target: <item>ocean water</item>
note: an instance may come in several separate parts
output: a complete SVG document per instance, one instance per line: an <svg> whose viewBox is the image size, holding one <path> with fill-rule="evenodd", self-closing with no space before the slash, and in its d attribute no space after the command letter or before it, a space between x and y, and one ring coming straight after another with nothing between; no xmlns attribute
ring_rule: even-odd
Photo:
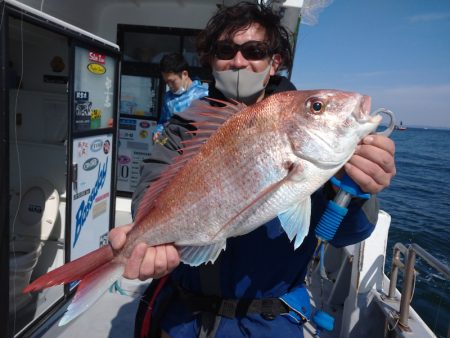
<svg viewBox="0 0 450 338"><path fill-rule="evenodd" d="M447 265L450 265L450 130L408 128L406 131L394 131L390 137L396 142L396 159L397 173L389 188L379 194L382 209L388 212L392 217L390 230L385 271L389 275L391 264L393 245L398 242L405 244L416 243ZM450 282L445 279L425 262L419 258L416 264L417 276L412 305L438 337L447 337L450 320ZM401 289L400 278L397 288Z"/></svg>

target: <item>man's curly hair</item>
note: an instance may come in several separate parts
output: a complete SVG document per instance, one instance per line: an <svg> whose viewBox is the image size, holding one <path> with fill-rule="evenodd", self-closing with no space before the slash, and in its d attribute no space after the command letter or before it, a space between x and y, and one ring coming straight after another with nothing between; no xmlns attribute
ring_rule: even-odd
<svg viewBox="0 0 450 338"><path fill-rule="evenodd" d="M201 31L197 39L197 50L199 54L202 65L210 67L210 63L214 56L214 46L219 37L223 37L227 40L231 40L236 33L247 28L253 23L257 23L266 29L266 41L269 45L272 54L280 54L282 59L280 67L290 69L292 61L292 49L290 41L290 35L286 28L281 25L281 18L268 7L263 5L247 2L242 2L230 7L221 7L218 11L208 22L204 30Z"/></svg>

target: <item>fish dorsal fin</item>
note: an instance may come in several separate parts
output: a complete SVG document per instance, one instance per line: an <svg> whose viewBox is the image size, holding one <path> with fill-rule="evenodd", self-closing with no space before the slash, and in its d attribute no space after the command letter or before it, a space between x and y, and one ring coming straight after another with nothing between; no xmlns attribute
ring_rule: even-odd
<svg viewBox="0 0 450 338"><path fill-rule="evenodd" d="M185 166L188 161L198 153L201 147L217 129L231 117L246 107L246 105L233 100L228 102L211 98L205 98L206 100L220 103L224 107L215 106L205 103L204 100L196 100L191 103L190 107L178 115L185 119L193 122L189 123L196 129L185 133L195 135L190 139L182 141L183 148L178 150L181 155L174 158L173 163L152 183L145 193L140 203L134 223L139 224L156 204L158 196L169 184L174 176Z"/></svg>

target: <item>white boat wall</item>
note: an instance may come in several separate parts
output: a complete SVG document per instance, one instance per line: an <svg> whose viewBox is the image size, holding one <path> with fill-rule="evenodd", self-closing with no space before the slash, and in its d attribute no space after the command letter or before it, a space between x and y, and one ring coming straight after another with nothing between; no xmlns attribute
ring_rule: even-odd
<svg viewBox="0 0 450 338"><path fill-rule="evenodd" d="M9 266L8 278L1 276L2 295L8 293L9 305L4 302L0 306L0 320L8 325L0 329L0 337L46 337L70 299L74 285L47 289L36 295L20 295L22 284L100 245L109 228L131 222L130 196L137 179L138 159L152 152L134 139L128 139L127 129L133 120L153 126L157 115L158 96L164 89L155 73L142 73L143 68L155 69L158 46L169 46L168 36L175 36L183 41L183 52L189 53L187 38L203 27L219 6L227 6L240 1L198 0L69 0L23 1L7 0L0 2L2 11L1 41L9 53L1 52L0 58L4 70L1 74L1 93L0 154L9 160L0 164L1 196L0 219L9 226L7 230L0 229L1 267ZM334 331L322 331L321 337L436 337L432 331L409 305L413 287L415 254L419 255L450 279L449 269L433 259L417 246L396 246L392 284L385 273L386 249L391 217L386 212L380 211L376 230L365 242L340 249L328 246L324 258L327 279L321 279L319 268L313 261L306 281L314 307L325 311L335 318ZM90 101L79 97L87 94L77 87L77 54L89 52L89 61L113 70L102 84L101 92L108 92L101 99L110 104L110 110L104 109L103 118L98 125L91 121L86 130L77 130L75 109L70 108L74 101L78 110ZM154 101L145 103L151 107L141 111L137 108L140 103L124 107L131 93L120 92L119 86L134 77L141 76L149 87L154 86ZM83 199L91 203L92 220L104 218L109 221L91 244L83 233L88 226L76 228L74 224L79 216L75 209ZM283 22L293 33L293 42L297 33L303 0L267 1L283 15ZM21 230L30 218L33 225L38 224L32 263L27 268L19 269L21 254L20 243L30 240ZM90 329L76 320L70 326L80 335L90 336ZM103 152L105 162L109 163L107 179L98 185ZM128 155L122 147L126 143L134 149L134 164L124 160ZM314 337L317 329L311 322L304 326L305 337ZM403 296L395 286L398 270L403 271ZM83 248L76 252L74 240L78 234ZM77 155L87 157L76 166ZM136 40L143 42L138 51ZM70 337L69 333L60 332L61 336ZM202 70L192 59L200 74ZM88 187L90 181L96 184ZM41 204L34 201L40 198Z"/></svg>

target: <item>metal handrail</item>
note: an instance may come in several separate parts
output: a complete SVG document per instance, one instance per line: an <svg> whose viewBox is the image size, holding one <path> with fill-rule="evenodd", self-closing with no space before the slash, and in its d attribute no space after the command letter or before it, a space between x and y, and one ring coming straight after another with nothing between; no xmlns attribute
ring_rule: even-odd
<svg viewBox="0 0 450 338"><path fill-rule="evenodd" d="M405 270L400 302L399 324L403 327L407 329L408 327L409 307L411 300L413 290L414 274L414 268L417 255L424 259L429 265L444 275L446 279L450 280L450 267L441 262L436 258L416 243L411 244L407 247L401 243L395 243L393 250L393 256L390 279L388 298L391 299L395 298L395 293L399 269ZM405 256L406 264L402 263L400 259L401 252Z"/></svg>

